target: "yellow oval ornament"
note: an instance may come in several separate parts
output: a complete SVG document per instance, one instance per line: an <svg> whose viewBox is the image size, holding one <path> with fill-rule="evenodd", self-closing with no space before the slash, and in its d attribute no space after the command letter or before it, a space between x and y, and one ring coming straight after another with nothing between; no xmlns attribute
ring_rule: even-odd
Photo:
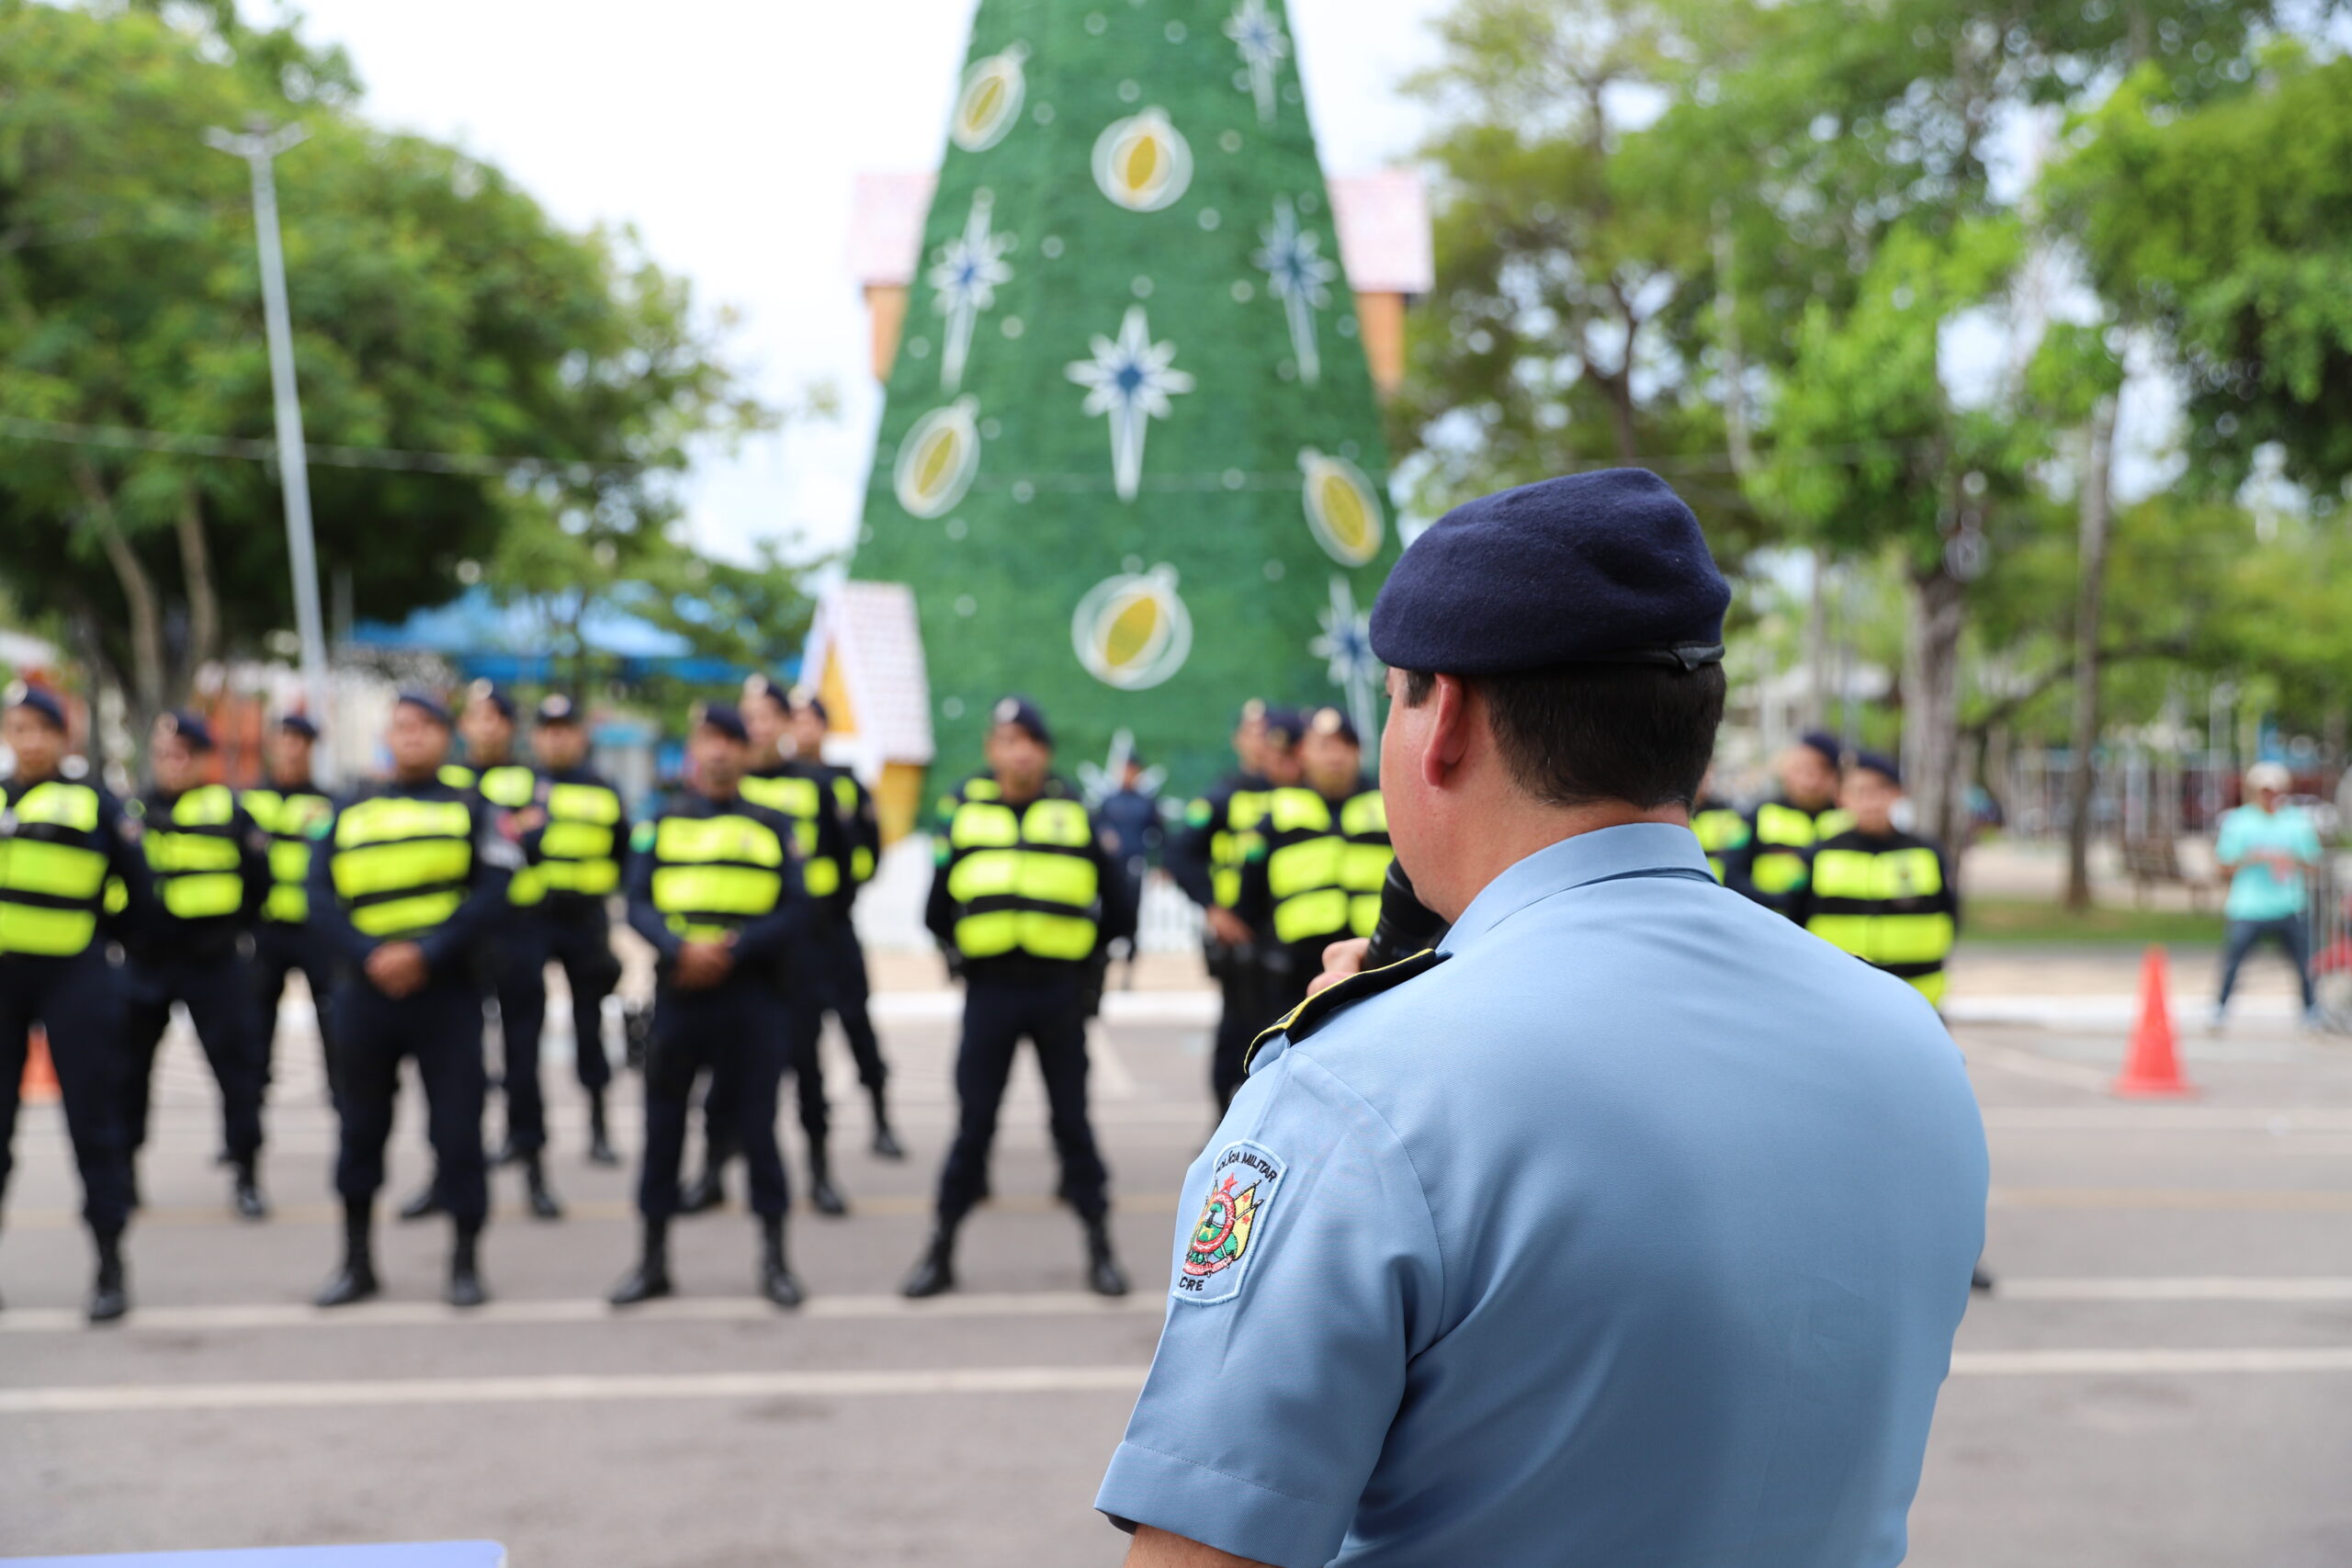
<svg viewBox="0 0 2352 1568"><path fill-rule="evenodd" d="M974 62L966 73L951 120L951 138L961 150L976 152L985 151L1001 141L1016 122L1025 96L1024 50L1016 46Z"/></svg>
<svg viewBox="0 0 2352 1568"><path fill-rule="evenodd" d="M1188 187L1193 166L1188 143L1170 123L1165 110L1154 106L1131 118L1111 123L1098 138L1091 158L1096 185L1112 202L1129 211L1148 212L1163 209L1181 198Z"/></svg>
<svg viewBox="0 0 2352 1568"><path fill-rule="evenodd" d="M1146 573L1114 576L1098 584L1081 599L1072 618L1073 649L1084 668L1098 680L1121 690L1142 690L1163 682L1182 667L1190 651L1193 631L1189 614L1176 592L1176 573L1164 564Z"/></svg>
<svg viewBox="0 0 2352 1568"><path fill-rule="evenodd" d="M1309 527L1324 550L1340 564L1353 568L1366 564L1378 553L1385 536L1383 511L1372 483L1356 465L1309 447L1302 450L1299 460L1305 476L1304 506Z"/></svg>
<svg viewBox="0 0 2352 1568"><path fill-rule="evenodd" d="M968 491L979 462L980 440L977 425L977 400L967 397L919 418L900 445L894 468L894 489L899 503L910 514L925 519L939 516L958 504Z"/></svg>

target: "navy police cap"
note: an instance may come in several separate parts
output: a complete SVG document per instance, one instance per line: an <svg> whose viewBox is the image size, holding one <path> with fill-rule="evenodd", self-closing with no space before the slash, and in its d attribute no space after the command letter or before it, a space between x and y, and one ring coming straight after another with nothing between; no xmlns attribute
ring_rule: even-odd
<svg viewBox="0 0 2352 1568"><path fill-rule="evenodd" d="M320 732L315 723L306 716L299 713L289 713L281 716L277 728L283 732L314 743L320 737Z"/></svg>
<svg viewBox="0 0 2352 1568"><path fill-rule="evenodd" d="M1842 767L1847 760L1845 750L1838 738L1824 731L1815 730L1805 732L1799 737L1798 745L1817 753L1834 769Z"/></svg>
<svg viewBox="0 0 2352 1568"><path fill-rule="evenodd" d="M747 742L749 739L748 729L740 709L734 705L722 702L712 702L698 705L691 716L695 727L715 728L736 742Z"/></svg>
<svg viewBox="0 0 2352 1568"><path fill-rule="evenodd" d="M437 696L421 688L408 688L398 692L394 705L413 707L445 728L452 725L450 711Z"/></svg>
<svg viewBox="0 0 2352 1568"><path fill-rule="evenodd" d="M1360 734L1351 716L1342 709L1336 706L1325 706L1315 710L1306 726L1310 734L1336 737L1353 746L1361 746Z"/></svg>
<svg viewBox="0 0 2352 1568"><path fill-rule="evenodd" d="M1306 716L1298 710L1286 707L1268 706L1263 715L1263 736L1265 742L1283 750L1295 747L1306 728Z"/></svg>
<svg viewBox="0 0 2352 1568"><path fill-rule="evenodd" d="M199 716L188 710L179 709L165 712L157 718L156 727L159 733L168 736L175 736L196 752L209 752L214 749L214 739L206 721Z"/></svg>
<svg viewBox="0 0 2352 1568"><path fill-rule="evenodd" d="M1040 710L1024 696L1008 695L999 701L991 711L991 726L1012 725L1022 729L1041 746L1052 747L1052 734Z"/></svg>
<svg viewBox="0 0 2352 1568"><path fill-rule="evenodd" d="M1548 479L1482 498L1457 507L1422 533L1406 551L1377 597L1369 623L1372 650L1389 666L1430 673L1496 674L1580 662L1645 663L1691 670L1722 660L1724 616L1731 596L1691 510L1659 477L1642 468L1615 468Z"/></svg>
<svg viewBox="0 0 2352 1568"><path fill-rule="evenodd" d="M577 726L581 720L577 705L569 695L560 693L550 693L542 697L535 711L535 721L539 727L562 726Z"/></svg>
<svg viewBox="0 0 2352 1568"><path fill-rule="evenodd" d="M44 687L17 680L7 686L5 705L10 708L22 708L36 714L55 728L62 730L68 727L64 708L55 693Z"/></svg>
<svg viewBox="0 0 2352 1568"><path fill-rule="evenodd" d="M815 691L805 685L794 685L788 694L788 706L794 714L808 713L814 715L820 723L830 726L830 713L823 700Z"/></svg>
<svg viewBox="0 0 2352 1568"><path fill-rule="evenodd" d="M1849 752L1845 760L1848 771L1865 771L1880 774L1897 788L1901 787L1902 780L1900 764L1887 754L1868 750Z"/></svg>
<svg viewBox="0 0 2352 1568"><path fill-rule="evenodd" d="M468 688L469 702L483 702L488 704L511 724L516 719L517 710L513 698L494 682L487 679L477 679Z"/></svg>

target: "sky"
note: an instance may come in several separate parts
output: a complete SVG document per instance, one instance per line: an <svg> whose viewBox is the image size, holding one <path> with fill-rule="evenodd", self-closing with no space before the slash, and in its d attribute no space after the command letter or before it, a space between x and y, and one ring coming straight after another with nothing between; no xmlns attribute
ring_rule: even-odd
<svg viewBox="0 0 2352 1568"><path fill-rule="evenodd" d="M797 553L840 550L853 536L881 403L869 367L866 315L845 255L854 175L933 168L944 146L947 109L963 65L973 0L301 0L309 37L345 47L367 89L362 108L372 122L453 142L504 170L567 227L632 226L657 264L690 280L704 309L737 312L727 351L768 401L791 405L820 383L837 392L839 413L699 460L686 496L688 526L702 547L741 559L757 539L781 539ZM1292 27L1328 173L1351 175L1401 160L1419 138L1424 121L1396 90L1399 79L1435 55L1428 21L1447 8L1445 0L1288 0ZM254 20L277 14L271 0L244 0Z"/></svg>

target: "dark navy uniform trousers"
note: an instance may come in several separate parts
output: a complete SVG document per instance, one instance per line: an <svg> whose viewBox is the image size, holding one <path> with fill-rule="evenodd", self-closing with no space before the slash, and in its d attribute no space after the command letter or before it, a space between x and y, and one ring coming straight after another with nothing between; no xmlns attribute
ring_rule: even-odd
<svg viewBox="0 0 2352 1568"><path fill-rule="evenodd" d="M1087 1113L1087 1056L1081 977L1074 964L1068 975L1046 979L995 979L983 975L967 980L962 1037L955 1071L960 1108L958 1129L942 1173L937 1203L940 1219L952 1224L967 1213L986 1190L989 1158L1013 1058L1023 1037L1031 1040L1036 1050L1049 1104L1051 1135L1061 1163L1064 1194L1080 1217L1095 1219L1108 1213L1107 1176Z"/></svg>
<svg viewBox="0 0 2352 1568"><path fill-rule="evenodd" d="M775 1126L781 1083L792 1050L785 1001L763 978L741 974L704 990L663 987L657 993L645 1068L645 1143L638 1197L640 1211L648 1219L665 1220L676 1213L691 1095L697 1076L708 1075L705 1111L707 1134L718 1146L743 1153L748 1169L751 1206L758 1214L781 1216L788 1207L788 1185Z"/></svg>
<svg viewBox="0 0 2352 1568"><path fill-rule="evenodd" d="M480 1226L487 1213L486 1162L481 1126L486 1088L481 990L472 975L462 974L436 977L417 992L395 1000L356 973L337 989L333 1006L343 1137L335 1172L337 1190L347 1201L372 1199L384 1182L385 1151L391 1129L401 1058L414 1057L427 1100L428 1134L435 1156L436 1193L458 1226Z"/></svg>
<svg viewBox="0 0 2352 1568"><path fill-rule="evenodd" d="M83 1185L85 1220L100 1234L119 1233L128 1221L131 1190L130 1157L123 1127L120 1059L115 1042L119 1021L120 971L96 944L75 958L55 958L15 955L0 958L0 1194L4 1196L13 1164L11 1147L31 1026L43 1024L61 1089L67 1127Z"/></svg>

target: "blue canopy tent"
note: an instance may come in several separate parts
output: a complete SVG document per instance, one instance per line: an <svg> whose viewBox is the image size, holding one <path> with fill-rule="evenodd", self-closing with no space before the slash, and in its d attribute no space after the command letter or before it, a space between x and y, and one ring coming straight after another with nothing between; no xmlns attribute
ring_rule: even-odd
<svg viewBox="0 0 2352 1568"><path fill-rule="evenodd" d="M435 654L451 662L465 679L487 678L503 683L546 684L558 679L566 655L550 649L560 623L568 633L573 605L560 601L500 604L487 588L475 587L447 604L416 611L399 624L362 620L353 629L350 641L356 647ZM604 672L627 684L660 676L692 684L724 684L749 672L729 660L695 654L686 638L606 601L594 600L579 614L577 630L583 653L598 661ZM794 670L775 671L790 679Z"/></svg>

